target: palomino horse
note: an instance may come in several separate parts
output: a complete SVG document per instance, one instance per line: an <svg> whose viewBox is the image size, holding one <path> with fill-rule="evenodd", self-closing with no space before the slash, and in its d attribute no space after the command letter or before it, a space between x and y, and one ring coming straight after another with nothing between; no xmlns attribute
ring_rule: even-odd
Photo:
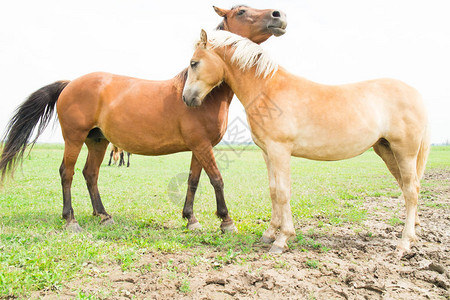
<svg viewBox="0 0 450 300"><path fill-rule="evenodd" d="M230 86L245 108L254 141L263 151L268 171L273 214L270 224L261 239L266 242L273 242L271 252L282 252L287 246L286 241L295 235L290 205L290 157L294 156L323 161L341 160L357 156L372 147L384 161L401 188L406 205L406 221L398 248L401 255L410 248L410 241L416 241L415 224L419 224L417 209L419 181L423 174L429 150L429 142L427 126L427 116L422 99L416 90L397 80L381 79L337 86L322 85L294 75L277 66L258 45L242 37L226 32L213 32L208 41L206 33L202 30L201 37L191 60L182 100L189 106L200 106L205 97L212 89L223 82ZM207 98L203 105L209 104Z"/></svg>
<svg viewBox="0 0 450 300"><path fill-rule="evenodd" d="M108 166L110 166L112 161L114 165L117 164L118 164L119 167L126 164L125 163L124 156L125 152L124 150L120 148L115 145L111 144L111 148L110 157L108 164ZM127 152L127 167L131 166L130 165L130 157L131 153Z"/></svg>
<svg viewBox="0 0 450 300"><path fill-rule="evenodd" d="M69 230L78 231L82 230L75 219L71 201L71 185L74 173L74 166L84 142L88 149L87 161L83 170L93 207L93 215L100 216L102 224L112 223L113 219L106 211L102 203L97 185L99 170L109 142L131 153L146 155L161 155L191 150L193 152L183 217L188 219L188 229L199 228L199 224L193 213L193 201L202 168L206 171L215 190L217 206L217 215L222 219L221 230L234 232L236 228L228 213L223 194L223 181L213 155L213 148L222 138L226 130L229 106L233 96L231 89L226 84L214 89L209 96L208 104L199 109L186 107L182 101L182 92L187 74L186 69L172 79L163 81L152 81L104 73L92 73L71 81L59 81L44 87L32 94L18 109L7 128L6 139L0 163L2 178L17 165L24 153L35 127L39 123L37 135L34 142L47 125L56 106L65 144L64 156L60 171L63 193L63 216ZM286 18L283 12L271 9L259 10L244 6L237 6L230 10L215 8L216 12L224 19L218 28L240 34L257 43L262 43L273 35L278 36L284 34L286 26Z"/></svg>

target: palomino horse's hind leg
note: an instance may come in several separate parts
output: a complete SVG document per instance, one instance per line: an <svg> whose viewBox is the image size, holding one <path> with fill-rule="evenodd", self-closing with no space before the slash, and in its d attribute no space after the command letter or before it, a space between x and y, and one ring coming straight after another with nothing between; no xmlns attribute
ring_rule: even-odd
<svg viewBox="0 0 450 300"><path fill-rule="evenodd" d="M417 151L411 149L414 144L413 141L406 146L398 148L391 146L396 159L397 160L402 179L402 183L401 187L406 207L406 217L405 224L400 243L398 244L399 256L402 256L404 252L409 251L411 242L417 241L415 230L415 223L417 212L418 197L420 185L416 170L417 156Z"/></svg>
<svg viewBox="0 0 450 300"><path fill-rule="evenodd" d="M114 222L113 218L107 213L102 203L97 184L100 166L102 162L109 142L105 139L93 139L87 138L85 142L88 148L88 154L85 166L83 170L83 174L85 178L87 186L90 196L93 208L93 216L100 216L102 224L113 224Z"/></svg>
<svg viewBox="0 0 450 300"><path fill-rule="evenodd" d="M61 182L63 194L63 211L62 215L66 222L66 228L71 231L80 232L82 229L78 224L74 216L74 212L72 207L71 190L71 186L73 178L74 172L74 167L83 143L71 143L66 142L65 145L63 162L62 163L59 171L60 171Z"/></svg>
<svg viewBox="0 0 450 300"><path fill-rule="evenodd" d="M267 145L267 154L265 154L265 158L268 169L269 179L270 193L272 201L272 216L269 228L263 233L262 241L269 242L274 239L277 229L281 229L272 246L269 252L276 253L281 253L288 248L287 245L287 241L295 236L295 232L293 224L292 215L290 204L291 189L290 182L290 152L285 149L284 145Z"/></svg>
<svg viewBox="0 0 450 300"><path fill-rule="evenodd" d="M383 160L391 173L395 178L400 187L402 186L402 180L400 170L399 170L397 161L387 141L379 141L373 146L374 150Z"/></svg>
<svg viewBox="0 0 450 300"><path fill-rule="evenodd" d="M188 220L187 227L190 230L194 230L202 227L201 225L195 217L194 215L193 208L194 199L202 169L200 162L196 159L195 155L192 153L190 172L188 180L188 188L185 200L182 216Z"/></svg>
<svg viewBox="0 0 450 300"><path fill-rule="evenodd" d="M229 215L224 196L224 185L223 180L215 160L212 147L211 145L198 145L194 151L193 149L193 153L196 157L207 174L213 187L214 187L216 199L217 209L216 213L218 217L222 219L220 227L223 232L237 232L237 229L233 221Z"/></svg>
<svg viewBox="0 0 450 300"><path fill-rule="evenodd" d="M397 161L387 141L377 142L373 147L375 151L383 160L391 173L395 178L400 188L402 187L402 180L400 171L398 165ZM417 210L416 212L415 221L415 225L420 226L420 221ZM399 198L404 200L404 198L403 193Z"/></svg>

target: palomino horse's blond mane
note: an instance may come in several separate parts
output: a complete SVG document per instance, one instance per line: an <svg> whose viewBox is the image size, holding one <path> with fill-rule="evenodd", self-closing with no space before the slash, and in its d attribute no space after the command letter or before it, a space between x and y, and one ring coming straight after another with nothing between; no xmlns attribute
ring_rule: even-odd
<svg viewBox="0 0 450 300"><path fill-rule="evenodd" d="M208 42L215 48L227 46L231 46L235 50L230 62L237 64L244 71L255 66L256 66L256 75L257 77L261 75L265 78L271 74L273 75L278 69L278 64L272 60L268 53L259 45L246 38L240 36L226 31L213 31L208 34Z"/></svg>

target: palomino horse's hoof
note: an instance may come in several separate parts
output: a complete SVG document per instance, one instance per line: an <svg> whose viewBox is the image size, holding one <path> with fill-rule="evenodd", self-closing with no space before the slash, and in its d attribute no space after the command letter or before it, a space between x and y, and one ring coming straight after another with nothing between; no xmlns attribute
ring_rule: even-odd
<svg viewBox="0 0 450 300"><path fill-rule="evenodd" d="M273 238L267 237L263 235L261 238L261 242L268 244L270 244L274 242L275 240L275 238Z"/></svg>
<svg viewBox="0 0 450 300"><path fill-rule="evenodd" d="M113 218L111 217L103 219L102 219L100 223L102 225L106 226L115 224L115 222Z"/></svg>
<svg viewBox="0 0 450 300"><path fill-rule="evenodd" d="M284 247L280 247L274 244L273 244L270 249L269 252L275 254L282 254L285 250L285 248Z"/></svg>
<svg viewBox="0 0 450 300"><path fill-rule="evenodd" d="M66 230L71 231L69 232L79 233L83 231L83 230L76 221L75 222L71 222L66 225Z"/></svg>
<svg viewBox="0 0 450 300"><path fill-rule="evenodd" d="M222 233L238 233L238 229L237 228L234 224L234 222L230 222L232 223L224 224L222 223L220 227Z"/></svg>
<svg viewBox="0 0 450 300"><path fill-rule="evenodd" d="M197 222L190 224L188 222L187 227L187 229L192 231L199 230L203 227L202 226L197 220Z"/></svg>
<svg viewBox="0 0 450 300"><path fill-rule="evenodd" d="M398 259L402 259L403 257L407 257L410 253L411 255L410 242L408 241L400 241L398 245L397 244L396 253L398 255L396 255Z"/></svg>

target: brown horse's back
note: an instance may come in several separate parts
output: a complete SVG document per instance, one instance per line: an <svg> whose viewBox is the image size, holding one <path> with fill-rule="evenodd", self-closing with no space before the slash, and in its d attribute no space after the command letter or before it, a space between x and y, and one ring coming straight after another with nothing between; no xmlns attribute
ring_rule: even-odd
<svg viewBox="0 0 450 300"><path fill-rule="evenodd" d="M200 108L188 108L181 99L182 87L184 83L183 79L179 76L163 81L154 81L98 72L83 76L71 82L60 95L57 104L57 110L63 134L65 140L84 140L92 129L99 128L107 140L128 152L145 155L159 155L187 151L198 142L204 142L206 136L213 145L220 141L225 131L228 107L232 97L232 93L228 86L223 86L213 91L207 105Z"/></svg>

